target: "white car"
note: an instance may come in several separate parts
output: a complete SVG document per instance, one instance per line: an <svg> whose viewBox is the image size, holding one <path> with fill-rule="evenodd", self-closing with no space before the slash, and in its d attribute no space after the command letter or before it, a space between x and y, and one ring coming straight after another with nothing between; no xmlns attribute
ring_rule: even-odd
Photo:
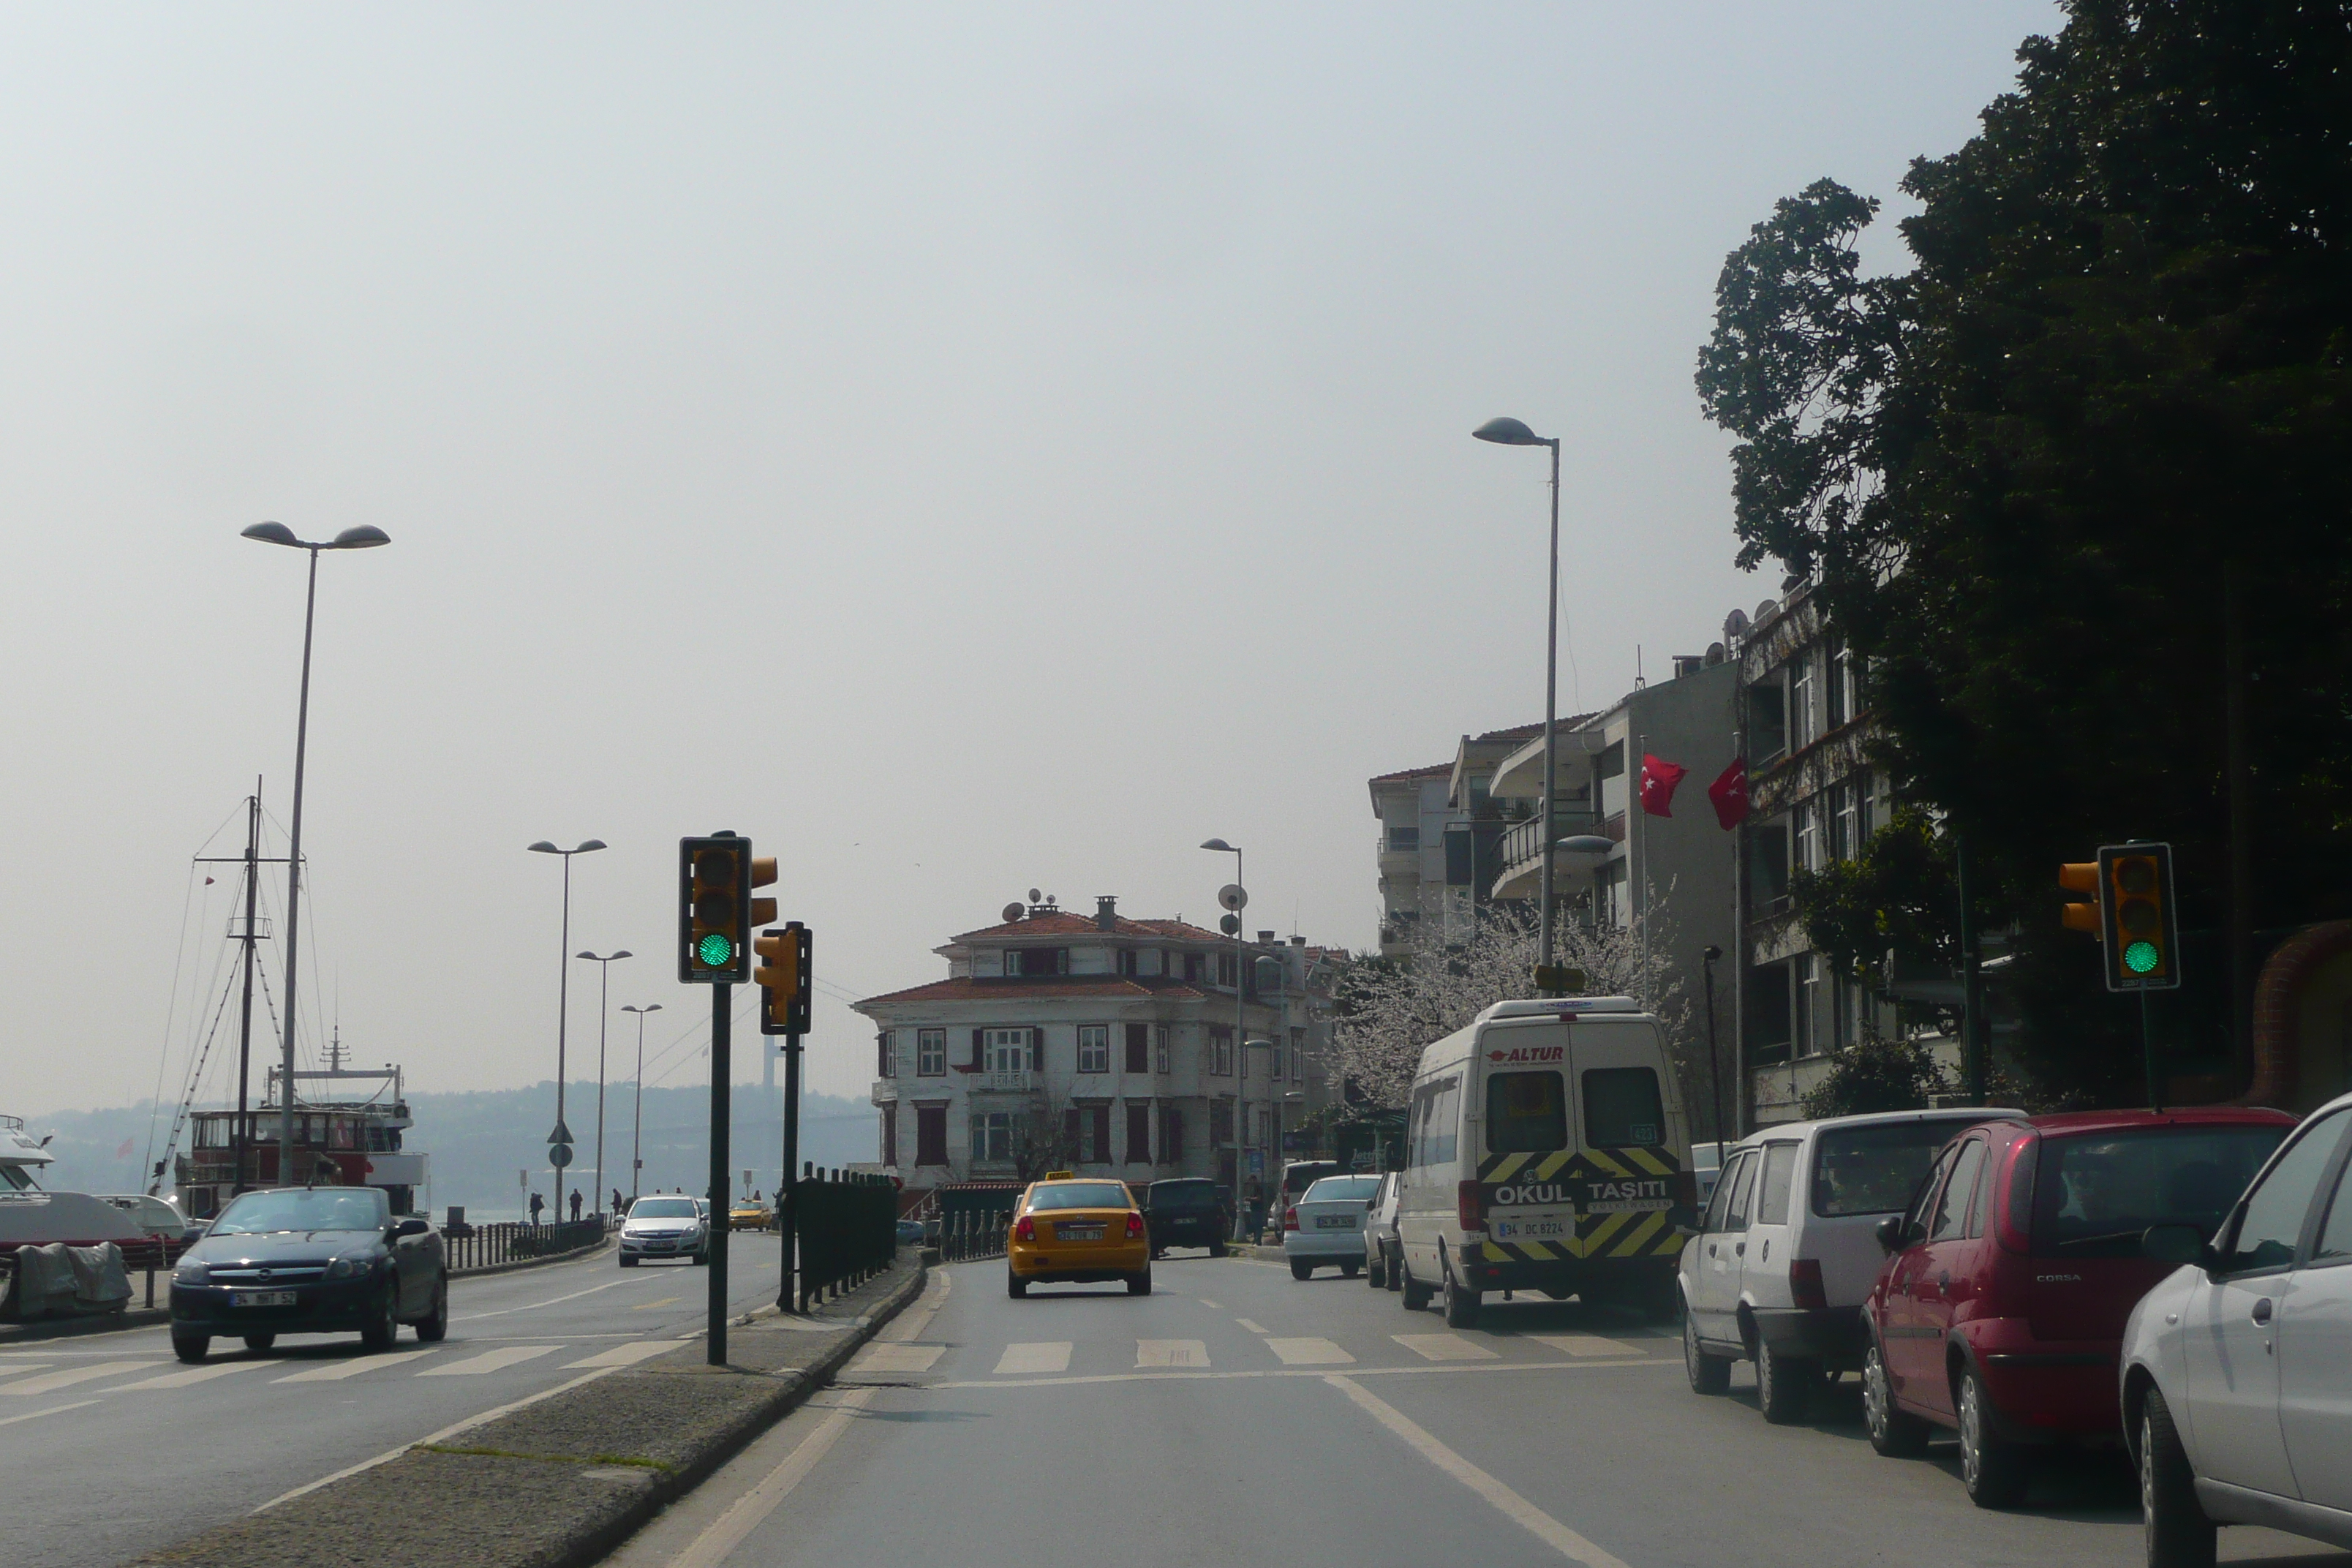
<svg viewBox="0 0 2352 1568"><path fill-rule="evenodd" d="M2149 1568L2205 1568L2215 1562L2217 1523L2254 1523L2352 1549L2352 1183L2345 1172L2352 1143L2352 1094L2313 1111L2256 1176L2208 1246L2191 1226L2157 1226L2143 1239L2150 1256L2185 1264L2143 1296L2126 1322L2119 1364L2125 1436L2139 1471Z"/></svg>
<svg viewBox="0 0 2352 1568"><path fill-rule="evenodd" d="M1373 1289L1400 1289L1402 1279L1395 1262L1396 1220L1403 1173L1392 1170L1380 1177L1380 1185L1368 1204L1363 1234L1363 1248L1369 1282Z"/></svg>
<svg viewBox="0 0 2352 1568"><path fill-rule="evenodd" d="M709 1264L709 1226L705 1200L686 1195L656 1195L642 1196L631 1206L617 1240L619 1267L635 1267L641 1260L690 1258L697 1266Z"/></svg>
<svg viewBox="0 0 2352 1568"><path fill-rule="evenodd" d="M1319 1267L1338 1267L1345 1277L1353 1278L1365 1262L1363 1233L1370 1205L1382 1181L1378 1175L1328 1175L1313 1182L1282 1216L1283 1250L1295 1278L1304 1281Z"/></svg>

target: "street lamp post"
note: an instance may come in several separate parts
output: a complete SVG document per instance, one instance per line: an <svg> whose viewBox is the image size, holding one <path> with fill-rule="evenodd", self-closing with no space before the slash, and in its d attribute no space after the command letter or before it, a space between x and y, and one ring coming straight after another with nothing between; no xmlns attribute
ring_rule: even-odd
<svg viewBox="0 0 2352 1568"><path fill-rule="evenodd" d="M602 850L608 847L601 839L584 840L571 850L562 850L550 841L541 840L527 847L530 851L562 856L563 867L561 950L563 959L560 969L558 1062L556 1079L556 1123L548 1139L551 1144L569 1142L569 1131L564 1121L568 1008L569 944L568 937L571 859L575 855Z"/></svg>
<svg viewBox="0 0 2352 1568"><path fill-rule="evenodd" d="M1233 1192L1234 1213L1235 1239L1240 1241L1244 1205L1242 1194L1247 1145L1246 1097L1247 1050L1244 1043L1246 1033L1244 1008L1244 923L1238 909L1228 913L1234 921L1235 956L1234 989L1235 1011L1234 1046L1236 1083L1234 1138L1237 1156ZM1236 861L1235 886L1245 893L1242 851L1220 837L1212 837L1199 847L1208 851L1234 854Z"/></svg>
<svg viewBox="0 0 2352 1568"><path fill-rule="evenodd" d="M644 1005L625 1005L621 1011L636 1014L638 1022L637 1063L633 1100L633 1173L631 1190L631 1207L637 1197L642 1167L641 1142L642 1077L644 1059L644 1033L646 1014L662 1009L662 1004L652 1004Z"/></svg>
<svg viewBox="0 0 2352 1568"><path fill-rule="evenodd" d="M1522 421L1507 416L1492 419L1473 432L1474 437L1496 444L1549 447L1551 458L1550 518L1544 743L1543 826L1538 837L1546 845L1541 869L1539 942L1538 963L1549 968L1553 963L1554 879L1553 855L1549 844L1556 826L1556 704L1559 575L1559 439L1537 437Z"/></svg>
<svg viewBox="0 0 2352 1568"><path fill-rule="evenodd" d="M606 1027L609 1016L609 963L634 956L628 950L618 950L602 956L583 950L575 955L578 959L597 963L600 970L600 1018L595 1165L597 1175L595 1212L603 1214L603 1200L605 1193L604 1158L606 1054Z"/></svg>
<svg viewBox="0 0 2352 1568"><path fill-rule="evenodd" d="M299 916L308 710L318 561L320 551L374 548L390 542L387 534L370 524L345 529L329 542L303 542L281 522L265 521L241 531L244 538L309 551L309 568L298 713L298 731L289 835L289 885L286 917L285 1026L282 1048L278 1184L293 1184L296 1008Z"/></svg>

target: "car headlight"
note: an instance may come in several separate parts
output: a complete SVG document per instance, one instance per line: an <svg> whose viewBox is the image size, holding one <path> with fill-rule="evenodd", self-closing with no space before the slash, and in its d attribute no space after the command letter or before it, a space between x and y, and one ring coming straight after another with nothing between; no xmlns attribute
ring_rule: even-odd
<svg viewBox="0 0 2352 1568"><path fill-rule="evenodd" d="M210 1265L200 1260L184 1259L175 1268L173 1277L174 1283L192 1286L206 1284L209 1279Z"/></svg>
<svg viewBox="0 0 2352 1568"><path fill-rule="evenodd" d="M373 1254L338 1256L330 1262L324 1276L327 1280L334 1280L366 1277L373 1272L375 1260Z"/></svg>

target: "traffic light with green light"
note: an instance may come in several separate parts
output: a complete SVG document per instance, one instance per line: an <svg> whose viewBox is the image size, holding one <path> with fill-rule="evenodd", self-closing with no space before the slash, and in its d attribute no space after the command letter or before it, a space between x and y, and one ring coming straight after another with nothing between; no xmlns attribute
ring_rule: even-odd
<svg viewBox="0 0 2352 1568"><path fill-rule="evenodd" d="M2142 843L2103 847L2098 851L2100 909L2107 988L2112 991L2145 991L2179 987L2179 929L2174 897L2171 852L2168 843Z"/></svg>
<svg viewBox="0 0 2352 1568"><path fill-rule="evenodd" d="M753 973L753 980L763 988L760 1029L763 1035L803 1035L809 1032L813 990L811 931L800 921L792 921L780 930L765 931L752 944L762 965Z"/></svg>
<svg viewBox="0 0 2352 1568"><path fill-rule="evenodd" d="M680 839L679 948L679 981L688 984L735 984L748 981L750 970L749 933L751 926L753 868L751 840L733 834Z"/></svg>

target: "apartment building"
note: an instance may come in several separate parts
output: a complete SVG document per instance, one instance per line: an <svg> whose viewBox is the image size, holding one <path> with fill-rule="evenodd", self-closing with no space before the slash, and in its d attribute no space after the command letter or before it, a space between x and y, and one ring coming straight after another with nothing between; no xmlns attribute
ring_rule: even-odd
<svg viewBox="0 0 2352 1568"><path fill-rule="evenodd" d="M1249 942L1174 920L1131 920L1105 896L1092 917L1064 910L1049 900L1009 906L997 924L962 933L934 951L947 963L947 977L854 1004L877 1025L877 1073L871 1098L879 1113L881 1164L915 1188L986 1178L1025 1179L1051 1167L1142 1182L1185 1174L1226 1182L1276 1168L1286 1148L1302 1153L1301 1134L1328 1102L1326 1070L1333 967L1345 955L1264 931Z"/></svg>
<svg viewBox="0 0 2352 1568"><path fill-rule="evenodd" d="M1521 802L1494 799L1488 787L1497 764L1530 736L1541 737L1539 723L1461 736L1453 761L1376 776L1367 782L1373 813L1381 826L1378 856L1381 900L1381 952L1392 957L1409 944L1414 930L1424 921L1447 931L1446 941L1466 940L1478 908L1490 901L1500 841L1512 824L1534 809Z"/></svg>

